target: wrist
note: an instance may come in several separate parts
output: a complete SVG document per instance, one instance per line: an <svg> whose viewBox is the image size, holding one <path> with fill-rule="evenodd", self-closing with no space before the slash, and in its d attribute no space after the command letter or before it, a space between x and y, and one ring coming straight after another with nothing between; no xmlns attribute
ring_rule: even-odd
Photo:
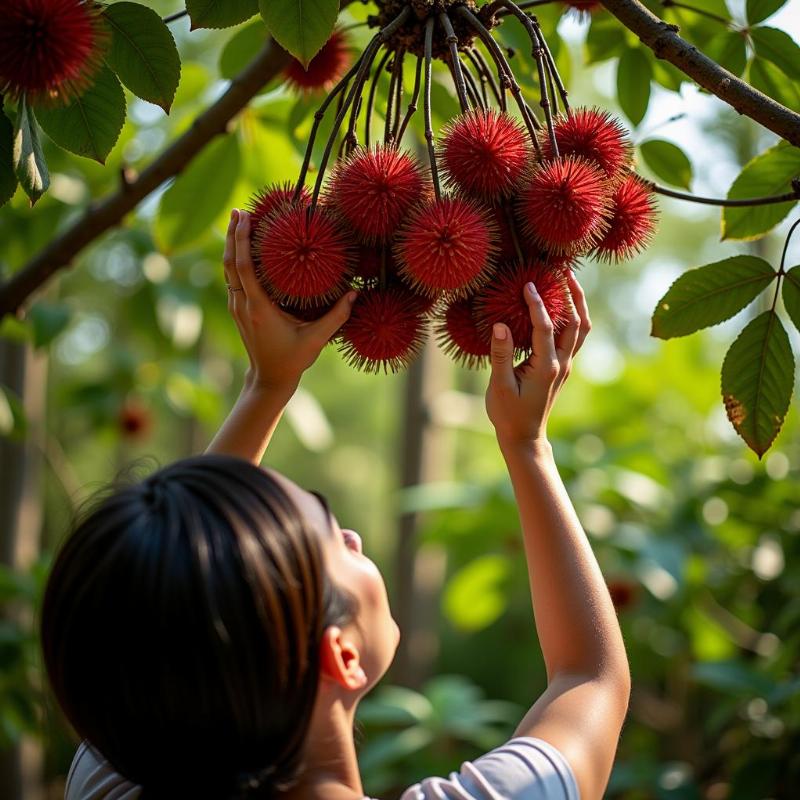
<svg viewBox="0 0 800 800"><path fill-rule="evenodd" d="M511 437L498 435L497 440L502 454L506 460L522 457L527 459L532 458L539 460L549 461L553 459L552 445L543 433L541 436L531 437Z"/></svg>
<svg viewBox="0 0 800 800"><path fill-rule="evenodd" d="M249 368L245 375L242 393L251 396L262 398L272 397L277 398L283 398L287 403L299 385L299 379L279 379L266 377Z"/></svg>

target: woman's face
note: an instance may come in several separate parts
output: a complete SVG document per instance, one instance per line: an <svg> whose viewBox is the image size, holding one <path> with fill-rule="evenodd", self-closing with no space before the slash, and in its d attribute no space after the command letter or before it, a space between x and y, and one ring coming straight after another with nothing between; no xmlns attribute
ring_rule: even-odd
<svg viewBox="0 0 800 800"><path fill-rule="evenodd" d="M342 628L353 640L359 651L361 665L368 678L367 690L380 680L392 662L399 642L399 629L391 614L385 583L376 565L363 553L361 538L355 531L342 527L319 496L303 489L286 477L271 471L304 516L310 528L319 533L327 571L331 580L354 600L355 611L353 619Z"/></svg>

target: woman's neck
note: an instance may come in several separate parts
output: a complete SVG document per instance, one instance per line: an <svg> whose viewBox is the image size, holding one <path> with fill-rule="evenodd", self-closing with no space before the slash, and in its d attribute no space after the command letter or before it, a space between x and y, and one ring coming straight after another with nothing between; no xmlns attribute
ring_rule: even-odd
<svg viewBox="0 0 800 800"><path fill-rule="evenodd" d="M351 800L364 798L353 735L356 703L346 704L340 698L332 697L323 689L318 697L307 739L305 769L299 783L285 794L286 800L321 798L328 800Z"/></svg>

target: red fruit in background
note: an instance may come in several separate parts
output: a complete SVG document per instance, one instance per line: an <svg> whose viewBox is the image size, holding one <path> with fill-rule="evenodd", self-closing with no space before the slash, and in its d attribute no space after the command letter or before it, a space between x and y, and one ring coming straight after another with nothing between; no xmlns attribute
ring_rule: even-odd
<svg viewBox="0 0 800 800"><path fill-rule="evenodd" d="M94 3L81 0L5 0L0 11L0 94L6 94L15 99L24 94L33 103L64 103L88 88L101 65L109 34L101 14L102 8Z"/></svg>
<svg viewBox="0 0 800 800"><path fill-rule="evenodd" d="M475 298L478 323L488 332L494 323L501 322L506 324L511 331L515 348L524 351L531 350L532 326L529 309L522 293L527 282L533 282L544 303L556 331L561 330L570 319L571 310L565 272L551 267L546 263L538 261L531 263L502 268L494 277L490 285L481 290Z"/></svg>
<svg viewBox="0 0 800 800"><path fill-rule="evenodd" d="M518 212L529 234L544 248L554 253L577 253L587 250L607 229L608 197L608 186L603 171L586 159L569 156L545 162L537 166L519 199Z"/></svg>
<svg viewBox="0 0 800 800"><path fill-rule="evenodd" d="M561 0L566 7L577 12L582 16L586 14L591 14L601 9L603 5L597 0Z"/></svg>
<svg viewBox="0 0 800 800"><path fill-rule="evenodd" d="M397 237L395 250L400 266L400 275L419 292L434 297L442 291L464 294L471 288L482 284L491 273L496 252L497 231L489 212L473 201L457 197L443 197L417 207Z"/></svg>
<svg viewBox="0 0 800 800"><path fill-rule="evenodd" d="M346 288L346 279L351 274L354 251L353 242L339 220L326 208L318 207L312 215L304 204L293 204L285 207L264 222L255 237L254 250L257 259L256 272L258 278L274 298L300 306L321 305L340 295Z"/></svg>
<svg viewBox="0 0 800 800"><path fill-rule="evenodd" d="M336 30L322 48L311 60L306 70L299 60L293 58L283 73L286 80L292 87L301 92L309 92L319 90L329 91L346 73L350 67L352 58L349 49L349 39L343 31Z"/></svg>
<svg viewBox="0 0 800 800"><path fill-rule="evenodd" d="M605 260L621 261L632 257L648 245L655 231L657 219L657 211L654 194L636 175L629 175L615 191L612 198L611 214L607 231L597 245L595 252L597 256Z"/></svg>
<svg viewBox="0 0 800 800"><path fill-rule="evenodd" d="M626 578L612 578L607 581L607 587L613 604L618 613L635 605L639 597L639 584Z"/></svg>
<svg viewBox="0 0 800 800"><path fill-rule="evenodd" d="M248 202L248 210L251 216L251 230L256 231L262 220L276 212L280 207L292 203L295 191L295 186L287 181L283 183L267 185L255 193ZM301 192L300 201L303 205L310 205L311 197L307 189L303 187Z"/></svg>
<svg viewBox="0 0 800 800"><path fill-rule="evenodd" d="M123 404L119 411L117 422L120 433L124 438L133 439L140 439L145 437L151 429L153 420L150 410L139 401L134 399L128 399Z"/></svg>
<svg viewBox="0 0 800 800"><path fill-rule="evenodd" d="M386 288L368 289L361 292L352 310L350 317L340 331L340 351L348 364L366 372L397 371L407 366L419 353L424 342L426 301L401 284L396 284Z"/></svg>
<svg viewBox="0 0 800 800"><path fill-rule="evenodd" d="M497 229L497 242L498 246L497 261L500 263L518 260L519 256L514 241L512 229L512 224L516 226L516 222L512 213L510 221L509 215L504 207L500 206L492 209L492 218ZM517 234L520 239L520 244L524 251L524 244L520 236L521 231L517 230Z"/></svg>
<svg viewBox="0 0 800 800"><path fill-rule="evenodd" d="M493 110L478 109L461 115L449 123L445 130L442 145L442 157L448 183L473 196L486 200L492 200L510 195L518 185L529 164L532 148L528 133L517 120L508 114Z"/></svg>
<svg viewBox="0 0 800 800"><path fill-rule="evenodd" d="M616 182L622 179L632 157L632 146L627 134L621 123L608 112L594 108L582 108L558 119L555 125L555 133L560 156L572 156L585 158L600 167L609 180ZM553 158L554 154L549 136L543 131L540 139L542 151L545 158Z"/></svg>
<svg viewBox="0 0 800 800"><path fill-rule="evenodd" d="M362 240L368 243L385 241L391 238L413 205L427 198L429 194L429 186L423 167L411 154L383 145L370 149L359 149L343 162L339 162L333 172L327 195L332 205L349 223Z"/></svg>
<svg viewBox="0 0 800 800"><path fill-rule="evenodd" d="M483 366L490 354L491 340L490 329L480 325L477 317L476 300L475 296L453 300L444 309L436 329L437 340L442 350L457 362L471 368Z"/></svg>

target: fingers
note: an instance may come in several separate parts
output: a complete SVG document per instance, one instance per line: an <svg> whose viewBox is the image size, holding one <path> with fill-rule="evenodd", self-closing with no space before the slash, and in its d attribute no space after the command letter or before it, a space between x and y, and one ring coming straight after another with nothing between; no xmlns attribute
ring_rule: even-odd
<svg viewBox="0 0 800 800"><path fill-rule="evenodd" d="M359 294L355 291L350 291L341 297L337 302L323 317L308 325L305 329L311 337L317 339L323 345L328 342L347 320L350 316L353 306Z"/></svg>
<svg viewBox="0 0 800 800"><path fill-rule="evenodd" d="M589 315L588 307L585 295L574 273L569 272L567 278L573 304L580 320L577 341L573 351L573 355L579 351L592 327Z"/></svg>
<svg viewBox="0 0 800 800"><path fill-rule="evenodd" d="M225 246L223 256L223 265L226 285L231 285L231 280L235 275L235 266L236 252L235 233L238 220L238 210L232 210L230 219L226 234Z"/></svg>
<svg viewBox="0 0 800 800"><path fill-rule="evenodd" d="M523 291L524 297L529 309L530 316L533 327L532 339L533 355L531 360L534 365L538 362L547 363L557 363L557 359L553 334L554 330L552 321L546 309L542 300L533 283L527 283Z"/></svg>
<svg viewBox="0 0 800 800"><path fill-rule="evenodd" d="M257 302L265 296L256 277L252 258L250 238L251 232L251 218L247 212L239 211L238 220L235 231L235 274L237 279L234 285L243 287L246 300Z"/></svg>
<svg viewBox="0 0 800 800"><path fill-rule="evenodd" d="M514 369L514 346L511 332L507 325L497 322L493 327L490 353L491 367L490 383L497 388L503 388L517 390L517 381Z"/></svg>
<svg viewBox="0 0 800 800"><path fill-rule="evenodd" d="M580 318L575 308L574 303L569 295L568 299L570 312L570 318L567 324L556 337L556 349L557 357L563 368L568 364L575 350L579 334Z"/></svg>

